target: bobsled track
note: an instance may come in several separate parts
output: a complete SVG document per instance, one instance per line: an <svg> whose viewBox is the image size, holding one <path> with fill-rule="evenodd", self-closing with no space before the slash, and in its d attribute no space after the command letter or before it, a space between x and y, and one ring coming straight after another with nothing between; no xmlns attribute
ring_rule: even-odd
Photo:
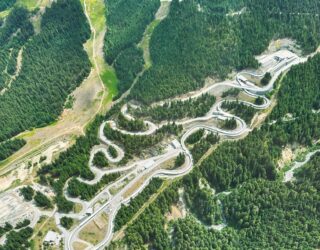
<svg viewBox="0 0 320 250"><path fill-rule="evenodd" d="M163 126L169 124L169 121L158 124L145 120L146 130L137 132L126 131L117 127L115 120L109 120L102 123L99 130L99 137L101 144L92 148L90 157L89 166L95 176L94 180L89 181L78 179L91 185L97 183L104 175L114 173L123 173L123 175L117 180L106 187L90 201L83 201L77 198L70 198L65 190L65 195L68 200L82 204L82 212L67 215L56 213L56 219L57 225L60 225L59 221L64 215L81 221L70 233L60 226L65 236L65 249L74 249L73 242L84 242L78 238L79 232L95 218L105 212L108 217L108 227L103 240L95 246L86 242L88 249L102 249L109 244L113 236L114 220L117 213L123 204L127 205L136 196L148 185L152 178L158 177L163 178L176 178L185 175L191 171L194 165L193 158L186 144L186 139L192 134L198 130L202 129L206 131L213 132L230 139L237 139L250 131L249 127L244 120L237 116L229 113L223 110L222 105L227 99L222 99L213 105L205 116L175 122L177 125L188 126L184 131L179 141L176 140L175 147L168 148L164 154L135 162L125 166L107 169L101 169L94 166L93 161L94 155L98 152L102 152L111 163L119 163L123 158L125 154L124 150L118 145L107 138L104 134L104 128L108 125L111 129L116 130L121 133L136 136L150 136ZM273 89L274 84L281 74L289 69L294 65L305 62L308 58L301 58L294 54L286 50L281 50L274 54L285 55L265 72L261 74L253 72L241 72L237 74L234 81L226 81L208 86L193 93L188 98L177 98L173 99L183 101L192 98L197 98L219 87L236 88L242 90L248 95L254 98L263 98L263 103L259 105L246 101L238 100L227 100L228 102L232 101L236 101L252 107L258 110L262 110L268 108L272 102L264 95ZM213 125L212 126L204 124L205 121L216 120L226 120L232 118L236 120L237 126L234 130L226 130ZM160 168L161 164L175 158L182 153L185 155L185 161L183 165L177 169L169 170ZM248 80L244 75L248 75L251 77L261 79L268 72L273 76L267 86L259 87ZM132 115L128 113L128 105L126 104L121 108L121 112L126 119L131 120L135 119ZM118 155L114 158L109 154L108 149L111 145L116 151ZM100 207L94 210L93 207L99 200L107 200ZM143 180L142 184L131 193L130 191L137 182ZM113 195L111 190L119 187L123 187ZM163 105L163 102L154 105ZM65 189L66 190L68 183L67 181ZM129 192L131 195L125 195Z"/></svg>

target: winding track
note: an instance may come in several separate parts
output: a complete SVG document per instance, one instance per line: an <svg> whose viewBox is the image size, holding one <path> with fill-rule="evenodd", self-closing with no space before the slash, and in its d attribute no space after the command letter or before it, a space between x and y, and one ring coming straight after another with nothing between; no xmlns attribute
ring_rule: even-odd
<svg viewBox="0 0 320 250"><path fill-rule="evenodd" d="M67 240L65 245L65 249L73 249L72 243L77 240L79 232L96 216L104 212L108 213L109 220L107 233L104 239L97 245L93 247L91 246L87 249L102 249L111 242L114 224L113 223L115 217L122 204L128 204L132 198L136 197L154 177L169 178L176 178L184 175L190 172L193 166L193 159L191 154L185 143L186 140L191 134L200 129L204 129L208 131L214 132L229 138L237 138L250 131L246 123L240 118L224 111L221 106L225 100L221 100L211 108L209 112L203 117L196 118L185 121L179 121L175 124L186 125L192 123L196 124L187 130L180 139L180 147L174 149L168 150L165 154L145 160L137 162L129 166L106 170L98 170L92 163L93 155L100 151L104 153L110 162L117 163L124 157L124 152L120 147L109 140L105 137L103 131L107 123L114 129L120 131L121 133L139 136L144 135L152 135L158 129L168 123L168 121L158 125L148 121L144 121L148 128L147 130L135 133L119 129L114 121L106 121L100 126L99 135L102 144L93 148L91 152L90 161L90 168L96 174L96 178L88 183L93 184L99 181L104 174L119 172L127 172L120 179L108 186L90 202L84 202L77 199L83 206L82 212L78 215L74 214L69 217L80 219L80 215L84 216L86 211L93 206L103 195L109 197L108 201L95 211L89 217L82 217L79 225L74 229L70 233L66 232ZM262 97L265 101L260 105L244 101L238 101L259 110L268 108L271 104L270 100L263 95L272 89L274 84L280 75L294 65L304 62L308 59L295 56L285 58L274 67L267 71L274 75L268 85L263 87L258 87L247 81L241 73L236 76L236 80L233 82L228 81L216 84L202 89L198 92L187 98L181 98L182 101L191 98L196 98L205 93L207 93L218 87L223 86L238 88L244 91L249 95L253 97ZM202 121L207 121L213 119L219 119L223 120L232 118L236 119L238 127L234 130L226 130L213 126L197 124ZM175 157L180 153L184 153L186 157L185 164L180 168L173 170L167 170L159 168L161 164ZM131 176L135 176L125 186L125 187L116 194L112 196L110 193L110 189L120 184ZM128 197L125 197L126 192L138 181L145 177L144 183ZM115 147L118 153L117 158L112 158L106 149L110 146ZM121 111L126 118L130 120L135 119L127 113L127 105L122 107ZM245 74L255 77L263 77L265 74L257 74L253 72L245 72ZM58 214L56 217L57 221L63 216ZM144 167L150 165L151 160L151 167Z"/></svg>

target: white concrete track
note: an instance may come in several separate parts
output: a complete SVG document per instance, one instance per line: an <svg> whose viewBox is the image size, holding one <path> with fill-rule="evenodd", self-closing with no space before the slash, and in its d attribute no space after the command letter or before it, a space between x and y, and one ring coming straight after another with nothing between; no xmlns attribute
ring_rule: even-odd
<svg viewBox="0 0 320 250"><path fill-rule="evenodd" d="M94 167L92 163L93 156L98 152L103 152L111 163L117 163L124 157L124 153L123 149L106 138L103 132L105 125L109 124L111 128L125 134L137 136L145 136L154 134L160 128L169 122L155 124L149 121L144 121L147 127L147 131L135 132L127 131L117 128L115 121L105 121L101 126L99 130L99 138L102 143L92 149L90 159L90 167L96 175L95 180L86 183L94 184L105 174L120 172L125 173L116 181L109 185L90 202L83 202L77 199L84 207L83 211L79 214L74 214L70 216L81 220L78 226L70 232L66 232L66 236L65 249L73 250L73 242L77 241L79 233L86 225L103 212L107 213L109 222L106 235L102 241L95 246L92 246L87 249L103 249L111 241L113 233L114 221L116 215L122 204L128 204L132 198L136 197L148 184L152 178L158 177L165 178L174 178L182 176L190 172L194 164L192 156L185 142L188 137L199 129L203 129L209 131L217 133L228 138L239 138L250 130L245 122L240 118L235 115L228 113L221 108L222 103L227 100L221 100L213 106L205 116L191 119L184 121L176 121L176 124L189 126L180 139L180 147L169 147L164 154L144 160L139 161L127 166L106 170L99 170ZM237 88L243 90L249 95L256 98L259 97L263 98L263 103L260 105L245 101L238 101L259 110L269 108L271 101L263 95L273 89L274 84L281 74L289 69L294 65L305 62L308 58L301 58L288 51L284 50L276 53L277 63L267 70L272 74L272 78L267 86L261 87L254 85L243 76L250 75L251 77L262 78L266 72L262 73L249 72L239 73L236 77L235 81L227 81L215 84L204 88L192 94L192 97L180 98L180 100L186 100L190 98L196 98L211 91L215 88L223 86ZM237 128L233 130L227 130L214 126L206 125L202 122L214 119L223 120L234 118L237 123ZM185 161L184 165L177 169L171 170L162 169L160 166L169 160L176 157L181 153L185 154ZM85 215L86 211L93 208L95 203L103 198L107 201L88 216ZM120 109L126 119L131 120L135 119L128 112L126 104ZM110 145L117 149L118 157L115 159L110 156L107 149ZM112 195L111 189L118 188L120 189ZM142 180L142 184L136 187L136 183ZM161 106L164 102L156 104ZM135 187L134 191L127 193ZM260 60L268 60L265 57ZM190 127L190 123L195 124ZM57 215L58 219L62 215Z"/></svg>

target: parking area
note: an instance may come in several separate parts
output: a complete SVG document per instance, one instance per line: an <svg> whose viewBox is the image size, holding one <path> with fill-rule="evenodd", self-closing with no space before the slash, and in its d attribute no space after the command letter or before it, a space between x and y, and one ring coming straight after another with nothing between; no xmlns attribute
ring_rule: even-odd
<svg viewBox="0 0 320 250"><path fill-rule="evenodd" d="M25 202L21 196L19 195L19 191L16 189L9 192L4 193L0 195L0 226L2 226L7 222L14 226L19 222L23 221L25 219L29 219L31 222L31 224L36 223L37 219L38 221L39 214L36 210L31 203L29 203Z"/></svg>

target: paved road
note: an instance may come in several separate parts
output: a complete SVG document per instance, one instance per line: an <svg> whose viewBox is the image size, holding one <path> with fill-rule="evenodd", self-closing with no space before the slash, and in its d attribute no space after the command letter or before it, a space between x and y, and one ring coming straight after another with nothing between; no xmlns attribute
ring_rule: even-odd
<svg viewBox="0 0 320 250"><path fill-rule="evenodd" d="M82 203L87 209L91 207L103 196L109 195L108 201L90 215L82 219L80 223L74 230L67 234L67 241L65 245L65 249L73 249L72 243L78 239L78 234L90 221L103 212L107 213L109 217L108 229L104 240L97 245L89 249L101 249L109 243L112 238L114 224L113 223L115 217L122 204L128 204L132 198L136 197L148 184L152 178L156 177L167 178L176 178L184 175L190 172L193 166L193 158L185 143L186 139L197 130L202 129L208 130L230 138L237 138L250 130L245 122L237 116L225 112L221 107L222 103L226 100L222 100L213 106L208 113L203 117L196 118L181 122L179 120L175 123L183 125L194 123L196 124L188 129L181 138L179 147L168 151L163 155L135 163L131 165L106 171L102 173L98 173L91 161L90 168L98 175L93 182L97 182L105 173L120 172L129 171L114 183L107 187L91 201L87 204ZM261 87L256 86L249 82L241 73L237 75L234 82L227 81L204 88L192 95L191 98L196 98L205 93L207 93L220 86L227 86L244 90L248 94L253 97L262 97L264 102L260 105L244 101L238 101L257 109L265 109L270 106L270 100L262 95L272 89L275 82L281 74L294 65L306 61L306 58L300 58L295 56L282 59L279 63L269 70L273 75L271 80L267 86ZM103 129L106 124L110 124L111 128L125 134L138 135L151 135L160 127L169 122L165 122L160 125L155 124L149 121L144 121L148 126L147 131L135 132L131 132L119 129L114 121L106 121L100 126L99 135L102 144L92 150L91 159L96 152L100 151L105 153L107 158L112 162L118 162L124 155L124 151L118 146L109 140L104 136ZM238 127L234 130L226 130L213 126L204 125L200 122L216 119L225 120L232 118L236 119ZM177 156L180 153L184 153L186 157L186 162L181 168L173 170L158 169L161 164ZM110 195L110 190L112 188L123 182L127 178L133 175L135 176L124 188L114 195ZM124 195L137 181L144 178L143 184L136 189L130 196L125 198ZM109 154L108 156L107 148L110 144L118 150L118 158L113 160ZM126 118L130 120L134 119L131 115L127 113L127 105L122 107L121 111ZM264 74L256 74L253 72L245 72L246 75L263 78ZM74 216L79 218L78 214ZM162 106L162 103L157 104ZM190 97L184 98L189 99Z"/></svg>

